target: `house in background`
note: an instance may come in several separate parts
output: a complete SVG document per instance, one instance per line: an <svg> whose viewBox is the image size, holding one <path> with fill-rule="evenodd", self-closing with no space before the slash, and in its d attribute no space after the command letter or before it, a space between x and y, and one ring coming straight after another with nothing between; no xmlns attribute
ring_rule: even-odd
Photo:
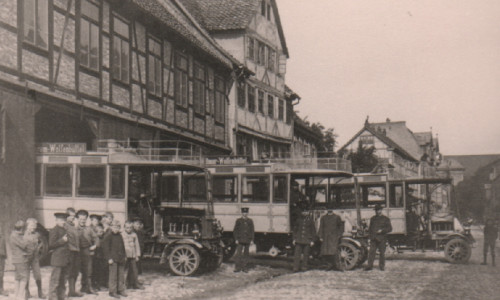
<svg viewBox="0 0 500 300"><path fill-rule="evenodd" d="M290 154L293 135L293 108L292 103L298 96L285 86L286 62L289 56L284 34L275 0L180 0L183 5L223 48L235 58L243 63L244 67L251 71L254 75L241 76L235 82L230 94L228 110L229 143L233 149L233 154L247 156L254 160L263 157L286 157Z"/></svg>
<svg viewBox="0 0 500 300"><path fill-rule="evenodd" d="M440 156L437 138L433 138L431 132L414 133L407 127L405 121L392 122L388 118L386 122L378 123L370 123L366 120L362 129L349 140L339 151L356 152L359 146L368 147L374 146L376 155L379 161L378 169L387 171L393 178L422 177L428 177L436 174L436 166Z"/></svg>

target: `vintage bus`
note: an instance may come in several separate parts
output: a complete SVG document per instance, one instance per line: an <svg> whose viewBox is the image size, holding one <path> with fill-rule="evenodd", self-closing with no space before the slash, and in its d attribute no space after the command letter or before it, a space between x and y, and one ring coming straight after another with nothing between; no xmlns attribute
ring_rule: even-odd
<svg viewBox="0 0 500 300"><path fill-rule="evenodd" d="M246 158L227 158L207 160L207 168L211 174L211 186L215 216L221 223L224 230L223 238L225 246L226 257L230 257L234 251L234 243L232 231L236 220L241 216L241 207L248 207L255 226L255 239L256 251L260 253L266 253L272 256L289 252L292 246L292 239L291 235L293 223L303 209L312 209L314 204L313 199L326 195L331 185L335 185L340 179L352 177L349 161L337 158L269 159L265 161L248 163ZM185 195L180 202L175 193L161 205L172 206L180 206L197 208L205 205L203 197L206 188L202 176L193 176L184 180ZM179 179L176 175L171 175L169 186L176 186ZM297 203L300 197L293 194L301 194L301 203ZM317 214L316 219L321 215Z"/></svg>
<svg viewBox="0 0 500 300"><path fill-rule="evenodd" d="M142 218L150 237L146 245L145 256L156 257L164 256L165 262L169 262L170 270L177 275L192 275L197 271L205 256L210 256L209 261L215 261L217 266L222 260L222 248L220 226L213 214L213 206L210 188L205 188L203 194L196 194L203 204L194 209L168 209L163 203L169 203L175 196L177 201L183 198L184 190L181 183L192 177L205 186L210 186L210 173L204 166L204 159L194 145L172 141L124 141L106 140L99 141L97 151L86 151L86 144L62 143L48 143L39 146L36 161L36 192L35 203L38 221L46 228L52 228L55 224L54 213L63 211L68 207L87 210L92 214L103 214L108 211L113 213L115 218L123 222L137 216ZM153 148L158 144L163 147Z"/></svg>

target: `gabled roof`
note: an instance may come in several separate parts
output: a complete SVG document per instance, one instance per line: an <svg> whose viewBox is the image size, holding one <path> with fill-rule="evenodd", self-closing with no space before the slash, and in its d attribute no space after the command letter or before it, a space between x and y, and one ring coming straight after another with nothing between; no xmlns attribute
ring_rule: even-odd
<svg viewBox="0 0 500 300"><path fill-rule="evenodd" d="M161 21L164 25L181 36L194 46L204 51L228 67L232 68L234 64L238 64L236 60L228 53L200 26L194 21L187 11L177 4L177 0L133 0L131 1L141 8L146 13Z"/></svg>
<svg viewBox="0 0 500 300"><path fill-rule="evenodd" d="M384 131L375 127L371 124L366 122L364 127L356 134L343 146L339 150L339 151L343 150L365 131L369 132L389 147L392 148L401 155L406 158L413 161L419 161L419 157L414 157L389 137L388 137Z"/></svg>
<svg viewBox="0 0 500 300"><path fill-rule="evenodd" d="M382 131L385 132L385 135L397 144L401 148L411 155L415 160L419 161L422 155L421 149L419 144L414 134L411 130L407 128L405 121L392 122L388 119L386 122L380 123L370 123L370 126L378 131Z"/></svg>
<svg viewBox="0 0 500 300"><path fill-rule="evenodd" d="M444 158L440 165L439 164L438 170L465 170L465 168L460 162L455 159L451 158Z"/></svg>
<svg viewBox="0 0 500 300"><path fill-rule="evenodd" d="M179 0L205 29L212 33L216 32L238 30L245 30L254 16L260 12L261 0ZM277 6L275 0L270 1L273 8L274 15L284 54L288 57L289 55Z"/></svg>
<svg viewBox="0 0 500 300"><path fill-rule="evenodd" d="M460 163L465 168L464 177L468 178L474 176L475 173L481 168L495 162L500 159L500 154L491 154L489 155L448 155L443 158L446 160L453 159Z"/></svg>
<svg viewBox="0 0 500 300"><path fill-rule="evenodd" d="M416 137L417 142L420 146L424 146L430 144L432 144L433 141L432 132L417 132L419 133L414 133L415 139Z"/></svg>

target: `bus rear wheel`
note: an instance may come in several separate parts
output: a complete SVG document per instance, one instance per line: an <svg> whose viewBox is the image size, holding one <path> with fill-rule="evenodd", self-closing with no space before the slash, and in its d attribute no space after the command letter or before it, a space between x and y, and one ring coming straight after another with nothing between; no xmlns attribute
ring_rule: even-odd
<svg viewBox="0 0 500 300"><path fill-rule="evenodd" d="M341 243L339 247L339 258L338 260L339 266L337 266L338 269L347 270L351 270L355 268L357 266L359 258L359 250L353 245L349 243Z"/></svg>
<svg viewBox="0 0 500 300"><path fill-rule="evenodd" d="M470 259L471 253L471 249L469 244L464 240L460 238L454 238L447 242L445 246L445 257L448 262L453 263L466 263Z"/></svg>

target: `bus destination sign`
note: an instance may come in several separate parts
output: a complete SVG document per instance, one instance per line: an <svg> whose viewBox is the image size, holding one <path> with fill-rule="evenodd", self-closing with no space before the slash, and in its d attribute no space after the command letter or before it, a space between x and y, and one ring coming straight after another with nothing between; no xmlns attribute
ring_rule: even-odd
<svg viewBox="0 0 500 300"><path fill-rule="evenodd" d="M38 145L37 146L37 153L52 154L82 154L86 152L86 143L42 143Z"/></svg>

